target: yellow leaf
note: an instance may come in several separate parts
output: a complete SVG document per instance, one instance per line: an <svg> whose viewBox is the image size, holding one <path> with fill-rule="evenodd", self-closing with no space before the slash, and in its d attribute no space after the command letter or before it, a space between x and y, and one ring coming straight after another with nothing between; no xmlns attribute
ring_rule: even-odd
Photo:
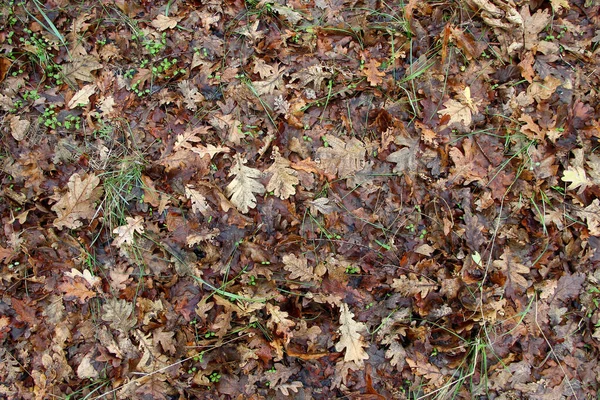
<svg viewBox="0 0 600 400"><path fill-rule="evenodd" d="M567 189L572 190L579 188L578 193L582 193L587 187L593 184L587 177L585 171L582 167L577 167L569 166L568 169L563 172L563 176L561 179L562 181L570 183Z"/></svg>

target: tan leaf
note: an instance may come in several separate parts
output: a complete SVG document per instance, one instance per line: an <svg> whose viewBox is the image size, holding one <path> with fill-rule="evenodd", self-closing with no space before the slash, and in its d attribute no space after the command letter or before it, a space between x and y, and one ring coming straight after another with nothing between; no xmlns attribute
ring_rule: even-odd
<svg viewBox="0 0 600 400"><path fill-rule="evenodd" d="M304 17L300 13L287 6L282 5L276 2L270 3L273 10L274 10L281 16L286 19L290 24L294 25L301 21Z"/></svg>
<svg viewBox="0 0 600 400"><path fill-rule="evenodd" d="M67 105L69 109L72 109L79 106L85 106L89 104L89 98L95 94L97 87L94 83L86 85L77 92L76 92Z"/></svg>
<svg viewBox="0 0 600 400"><path fill-rule="evenodd" d="M101 283L101 278L92 275L90 271L86 269L82 272L74 268L72 268L70 272L65 272L65 275L71 278L75 279L75 277L79 277L85 281L91 287L99 286Z"/></svg>
<svg viewBox="0 0 600 400"><path fill-rule="evenodd" d="M273 192L275 196L276 196L283 200L287 199L296 193L295 187L299 182L296 171L290 168L290 161L280 155L277 146L273 146L273 154L274 162L265 172L266 174L271 176L266 188L267 192Z"/></svg>
<svg viewBox="0 0 600 400"><path fill-rule="evenodd" d="M392 288L404 296L411 297L419 294L421 298L425 298L430 291L437 289L438 285L421 276L418 276L412 272L407 275L403 275L398 279L393 279Z"/></svg>
<svg viewBox="0 0 600 400"><path fill-rule="evenodd" d="M231 309L224 312L222 312L217 315L214 321L210 326L211 331L213 331L219 339L223 338L231 329L232 313Z"/></svg>
<svg viewBox="0 0 600 400"><path fill-rule="evenodd" d="M94 56L88 55L83 55L85 56L76 57L69 63L63 64L62 72L66 79L76 79L85 82L94 82L95 78L92 74L93 71L100 69L104 67Z"/></svg>
<svg viewBox="0 0 600 400"><path fill-rule="evenodd" d="M134 242L135 233L141 234L144 233L144 218L141 216L137 216L134 218L126 217L126 225L120 226L114 229L112 233L117 234L117 238L113 241L113 245L117 247L121 247L125 244L133 244Z"/></svg>
<svg viewBox="0 0 600 400"><path fill-rule="evenodd" d="M104 97L99 100L99 107L103 114L104 115L109 115L115 112L114 107L116 103L113 96L109 94L109 96Z"/></svg>
<svg viewBox="0 0 600 400"><path fill-rule="evenodd" d="M205 99L203 95L199 92L198 88L193 86L189 80L184 80L178 83L178 87L184 97L184 101L186 108L190 110L195 112L197 109L197 104L203 102Z"/></svg>
<svg viewBox="0 0 600 400"><path fill-rule="evenodd" d="M551 5L554 12L559 12L564 8L565 10L569 10L570 6L568 0L550 0Z"/></svg>
<svg viewBox="0 0 600 400"><path fill-rule="evenodd" d="M207 144L206 146L197 146L190 149L201 157L208 155L211 159L217 154L222 153L229 153L231 148L224 146L215 146L211 144Z"/></svg>
<svg viewBox="0 0 600 400"><path fill-rule="evenodd" d="M283 336L287 344L290 340L292 335L291 328L295 326L295 322L289 319L289 315L287 312L281 311L279 306L272 305L271 303L266 303L266 310L270 317L267 323L267 328L274 330L279 334Z"/></svg>
<svg viewBox="0 0 600 400"><path fill-rule="evenodd" d="M172 17L166 16L160 13L150 24L159 31L176 28L177 24L181 18L177 17Z"/></svg>
<svg viewBox="0 0 600 400"><path fill-rule="evenodd" d="M271 76L273 75L274 71L273 67L265 62L262 58L256 58L254 61L254 66L253 71L254 73L258 73L261 78L261 79L265 79L266 77Z"/></svg>
<svg viewBox="0 0 600 400"><path fill-rule="evenodd" d="M258 95L263 96L261 95L271 94L278 88L282 88L284 85L283 77L285 74L285 70L280 70L278 65L274 64L273 73L264 80L260 81L256 81L252 83L252 84Z"/></svg>
<svg viewBox="0 0 600 400"><path fill-rule="evenodd" d="M401 143L396 139L396 144L406 146L388 155L385 161L397 163L392 172L398 173L402 173L410 175L414 175L417 173L419 148L419 138L414 139L406 137L402 137Z"/></svg>
<svg viewBox="0 0 600 400"><path fill-rule="evenodd" d="M78 377L81 379L94 379L99 377L99 373L92 364L92 359L93 353L89 352L84 356L79 365L76 372Z"/></svg>
<svg viewBox="0 0 600 400"><path fill-rule="evenodd" d="M359 322L353 320L354 315L349 309L348 305L345 303L341 303L340 312L341 312L339 321L341 325L339 329L339 332L341 336L339 341L335 346L336 351L340 352L345 349L344 362L354 362L360 366L364 366L364 361L370 357L363 348L368 346L360 332L365 331L367 326L363 323Z"/></svg>
<svg viewBox="0 0 600 400"><path fill-rule="evenodd" d="M160 345L164 351L168 352L173 355L176 351L175 343L175 337L174 339L175 332L171 331L171 332L164 331L164 328L161 327L153 331L153 342L155 346Z"/></svg>
<svg viewBox="0 0 600 400"><path fill-rule="evenodd" d="M236 145L239 145L244 136L241 129L241 122L235 118L230 114L226 114L228 115L215 116L210 120L210 124L226 135L221 135L222 138Z"/></svg>
<svg viewBox="0 0 600 400"><path fill-rule="evenodd" d="M577 215L581 218L587 221L588 230L590 235L596 236L600 236L600 200L596 198L593 200L591 204L586 207L582 210L577 212Z"/></svg>
<svg viewBox="0 0 600 400"><path fill-rule="evenodd" d="M593 185L593 182L588 179L585 171L583 167L579 167L569 166L563 173L562 181L570 183L567 189L572 190L579 188L578 194L580 194L589 186Z"/></svg>
<svg viewBox="0 0 600 400"><path fill-rule="evenodd" d="M309 206L312 214L315 215L319 212L325 215L331 214L334 210L334 208L330 203L329 205L330 201L327 197L323 197L318 199L306 202Z"/></svg>
<svg viewBox="0 0 600 400"><path fill-rule="evenodd" d="M57 194L53 196L53 199L58 200L52 207L52 211L56 212L57 216L53 223L56 228L61 229L64 227L71 229L75 229L83 225L80 219L91 219L96 215L96 210L93 203L99 199L103 190L99 185L100 181L98 177L94 174L81 176L78 172L71 176L67 185L68 191L63 195Z"/></svg>
<svg viewBox="0 0 600 400"><path fill-rule="evenodd" d="M19 116L15 115L8 114L5 118L9 122L11 130L11 134L15 140L20 141L24 139L28 130L30 126L30 122L27 120L21 120Z"/></svg>
<svg viewBox="0 0 600 400"><path fill-rule="evenodd" d="M438 367L428 362L424 355L417 354L416 361L411 358L406 358L406 362L416 375L424 377L429 380L429 384L436 386L440 386L443 382L444 375L440 371Z"/></svg>
<svg viewBox="0 0 600 400"><path fill-rule="evenodd" d="M186 185L185 192L186 197L191 200L192 204L192 210L203 215L207 216L210 212L210 208L204 196L190 185Z"/></svg>
<svg viewBox="0 0 600 400"><path fill-rule="evenodd" d="M346 143L342 140L331 134L327 134L323 137L330 146L322 147L317 150L317 155L324 170L329 174L336 174L340 178L345 178L363 169L365 165L365 160L366 150L364 144L356 138L352 138Z"/></svg>
<svg viewBox="0 0 600 400"><path fill-rule="evenodd" d="M238 154L236 154L229 176L234 176L234 179L229 183L225 189L225 193L240 212L247 213L252 208L256 208L256 200L255 193L262 194L265 192L265 188L258 180L263 174L257 169L251 168L244 165L247 161Z"/></svg>
<svg viewBox="0 0 600 400"><path fill-rule="evenodd" d="M461 125L468 128L472 125L472 113L478 112L478 105L481 103L472 99L470 93L470 88L466 87L461 95L458 96L461 101L450 99L444 102L445 109L437 111L439 114L451 116L448 125L452 126Z"/></svg>
<svg viewBox="0 0 600 400"><path fill-rule="evenodd" d="M383 81L382 77L384 77L386 73L379 71L378 67L382 64L374 59L370 59L369 62L364 65L362 72L366 77L368 82L369 82L370 86L374 87L380 85Z"/></svg>
<svg viewBox="0 0 600 400"><path fill-rule="evenodd" d="M511 285L512 289L522 293L529 285L528 280L522 275L530 273L530 268L518 262L518 260L513 256L507 247L499 260L493 261L493 266L504 274L507 278L507 285Z"/></svg>
<svg viewBox="0 0 600 400"><path fill-rule="evenodd" d="M125 333L126 333L138 323L134 313L134 307L133 303L130 303L125 300L114 298L109 298L102 308L102 320L110 323L110 327Z"/></svg>
<svg viewBox="0 0 600 400"><path fill-rule="evenodd" d="M81 304L85 303L88 299L96 297L96 293L88 288L86 284L81 280L68 279L67 281L60 284L59 289L65 293L65 300L73 300L77 299Z"/></svg>
<svg viewBox="0 0 600 400"><path fill-rule="evenodd" d="M132 279L130 276L133 272L133 267L128 267L125 265L119 265L121 266L116 266L110 269L109 273L110 281L110 287L117 292L126 288L129 283L131 283Z"/></svg>
<svg viewBox="0 0 600 400"><path fill-rule="evenodd" d="M300 70L301 71L296 72L291 75L290 83L292 83L296 80L300 80L299 86L303 88L312 82L315 91L320 91L323 80L331 78L334 75L329 71L324 71L323 66L316 64Z"/></svg>
<svg viewBox="0 0 600 400"><path fill-rule="evenodd" d="M308 266L308 260L304 257L298 257L293 254L287 254L282 257L282 262L283 260L285 270L290 272L289 278L293 280L298 279L307 282L318 282L320 279L319 275L316 274L313 267ZM323 275L325 271L321 271L324 272L320 275Z"/></svg>

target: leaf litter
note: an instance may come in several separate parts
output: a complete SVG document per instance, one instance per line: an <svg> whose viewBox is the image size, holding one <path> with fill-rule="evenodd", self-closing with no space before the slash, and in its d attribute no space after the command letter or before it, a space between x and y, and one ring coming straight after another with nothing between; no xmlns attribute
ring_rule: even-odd
<svg viewBox="0 0 600 400"><path fill-rule="evenodd" d="M597 357L600 334L600 154L598 1L509 2L471 0L455 4L354 2L319 0L310 5L297 2L82 2L10 2L1 5L0 109L2 113L0 262L2 273L0 394L7 398L342 398L593 398L600 389Z"/></svg>

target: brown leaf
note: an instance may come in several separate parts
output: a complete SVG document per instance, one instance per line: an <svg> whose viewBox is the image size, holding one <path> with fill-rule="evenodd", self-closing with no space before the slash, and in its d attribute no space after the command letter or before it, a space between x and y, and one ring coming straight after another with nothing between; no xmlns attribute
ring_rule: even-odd
<svg viewBox="0 0 600 400"><path fill-rule="evenodd" d="M67 106L70 109L80 106L84 106L89 105L90 97L95 94L97 87L94 83L86 85L73 95L69 102Z"/></svg>
<svg viewBox="0 0 600 400"><path fill-rule="evenodd" d="M276 196L283 200L287 199L296 193L295 187L299 182L296 171L290 168L290 161L280 155L277 146L273 146L273 154L274 162L264 173L271 176L267 185L266 191L271 192Z"/></svg>
<svg viewBox="0 0 600 400"><path fill-rule="evenodd" d="M82 280L78 280L68 279L67 281L60 284L59 289L65 293L65 300L77 300L83 305L88 299L96 297L96 293L88 288L88 287Z"/></svg>
<svg viewBox="0 0 600 400"><path fill-rule="evenodd" d="M365 165L365 160L366 150L363 143L356 138L352 138L346 143L332 134L327 134L323 137L330 146L322 147L317 150L317 155L322 168L329 174L336 174L340 178L345 178L363 169Z"/></svg>
<svg viewBox="0 0 600 400"><path fill-rule="evenodd" d="M256 208L256 200L255 193L261 194L265 192L265 188L257 179L263 176L259 170L243 165L248 161L237 153L233 165L228 176L234 176L234 179L229 183L225 189L225 193L240 212L247 213L252 208Z"/></svg>
<svg viewBox="0 0 600 400"><path fill-rule="evenodd" d="M130 245L134 243L135 235L136 231L139 235L140 234L144 233L144 218L141 216L137 216L134 218L126 217L126 225L120 226L114 229L113 233L118 235L115 239L112 244L117 247L122 247L125 243Z"/></svg>
<svg viewBox="0 0 600 400"><path fill-rule="evenodd" d="M385 77L385 72L381 72L378 68L381 64L381 63L374 59L370 59L369 62L364 65L362 72L366 77L370 85L374 87L380 85L383 81L382 77Z"/></svg>
<svg viewBox="0 0 600 400"><path fill-rule="evenodd" d="M109 298L102 308L102 320L110 323L110 327L125 333L126 333L138 323L134 313L134 305L125 300L114 298Z"/></svg>
<svg viewBox="0 0 600 400"><path fill-rule="evenodd" d="M64 227L71 229L75 229L83 225L80 219L91 219L97 214L93 203L100 198L103 190L99 185L100 181L96 175L92 175L75 173L71 176L67 185L68 191L64 195L56 194L52 198L58 201L51 207L52 211L56 212L57 216L53 223L56 228L61 229Z"/></svg>

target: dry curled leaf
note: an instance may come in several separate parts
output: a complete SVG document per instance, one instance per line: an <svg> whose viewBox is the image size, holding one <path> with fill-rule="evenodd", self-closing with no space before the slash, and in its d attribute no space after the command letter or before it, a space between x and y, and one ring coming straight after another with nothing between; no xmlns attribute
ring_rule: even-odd
<svg viewBox="0 0 600 400"><path fill-rule="evenodd" d="M273 192L275 196L276 196L283 200L287 199L296 193L295 187L299 182L296 171L290 168L290 161L280 155L277 146L273 146L273 154L274 162L265 172L266 174L271 176L266 188L267 192Z"/></svg>
<svg viewBox="0 0 600 400"><path fill-rule="evenodd" d="M76 173L71 176L67 185L67 192L63 194L56 194L52 197L58 201L50 208L58 215L53 223L56 228L61 229L64 227L71 229L76 229L84 224L80 221L83 219L91 220L96 214L95 202L100 199L103 189L99 186L100 180L95 174L86 174L82 175Z"/></svg>
<svg viewBox="0 0 600 400"><path fill-rule="evenodd" d="M134 313L134 304L122 299L111 298L103 305L101 319L110 323L110 327L125 333L126 333L138 323Z"/></svg>
<svg viewBox="0 0 600 400"><path fill-rule="evenodd" d="M336 175L340 178L345 178L363 169L365 165L366 148L362 142L356 138L352 138L346 143L342 140L331 134L326 134L324 138L328 146L322 147L317 150L317 155L322 168L329 174Z"/></svg>

